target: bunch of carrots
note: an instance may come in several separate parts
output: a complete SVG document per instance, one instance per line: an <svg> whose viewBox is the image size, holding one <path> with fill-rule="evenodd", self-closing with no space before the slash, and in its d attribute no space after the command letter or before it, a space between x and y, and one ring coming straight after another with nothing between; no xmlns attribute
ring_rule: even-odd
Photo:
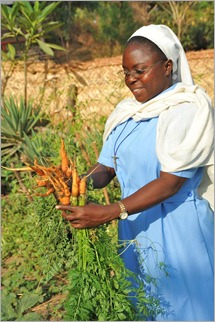
<svg viewBox="0 0 215 322"><path fill-rule="evenodd" d="M36 160L34 161L34 165L29 167L39 176L36 179L37 184L35 188L39 188L43 187L47 189L47 190L44 194L38 193L35 195L45 197L54 194L55 198L63 205L70 205L68 204L77 205L84 205L86 202L86 186L87 176L80 178L78 174L76 164L72 160L68 158L63 139L62 138L60 151L61 163L59 166L54 166L46 167L38 164Z"/></svg>

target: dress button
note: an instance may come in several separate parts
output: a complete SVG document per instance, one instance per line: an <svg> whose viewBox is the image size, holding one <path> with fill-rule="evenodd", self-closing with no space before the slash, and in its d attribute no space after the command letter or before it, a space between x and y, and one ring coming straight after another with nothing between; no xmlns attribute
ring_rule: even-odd
<svg viewBox="0 0 215 322"><path fill-rule="evenodd" d="M187 194L189 198L190 197L192 196L192 192L190 192Z"/></svg>

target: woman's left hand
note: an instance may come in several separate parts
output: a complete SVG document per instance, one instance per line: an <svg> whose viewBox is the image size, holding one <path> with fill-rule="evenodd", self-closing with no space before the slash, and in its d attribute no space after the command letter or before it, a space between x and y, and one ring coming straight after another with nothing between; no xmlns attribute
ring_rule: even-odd
<svg viewBox="0 0 215 322"><path fill-rule="evenodd" d="M67 205L69 206L61 205L57 205L56 208L57 209L62 211L62 215L64 219L69 220L72 227L77 228L89 228L98 226L111 221L112 220L116 219L118 217L119 209L117 204L107 205L101 205L93 203L90 203L84 206L75 206Z"/></svg>

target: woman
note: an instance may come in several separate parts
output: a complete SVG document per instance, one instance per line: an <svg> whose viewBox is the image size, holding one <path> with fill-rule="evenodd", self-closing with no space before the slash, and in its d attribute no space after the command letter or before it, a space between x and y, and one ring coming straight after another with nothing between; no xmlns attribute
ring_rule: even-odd
<svg viewBox="0 0 215 322"><path fill-rule="evenodd" d="M120 102L107 121L104 134L104 144L92 177L94 188L103 188L117 175L122 191L122 201L107 205L89 204L83 207L57 206L59 210L70 211L62 215L76 228L94 227L118 218L119 222L119 241L135 241L123 254L125 265L141 277L147 274L156 279L157 287L153 290L166 308L166 313L152 318L159 320L213 320L213 214L208 202L198 195L198 188L202 180L204 168L212 164L213 150L213 125L211 103L210 99L200 87L194 85L184 50L176 35L165 25L149 25L141 28L135 32L127 42L123 55L122 66L126 84L135 97Z"/></svg>

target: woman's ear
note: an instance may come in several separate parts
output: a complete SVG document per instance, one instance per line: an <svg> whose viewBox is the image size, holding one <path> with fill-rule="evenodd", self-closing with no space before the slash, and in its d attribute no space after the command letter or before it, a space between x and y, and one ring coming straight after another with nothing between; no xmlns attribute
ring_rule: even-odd
<svg viewBox="0 0 215 322"><path fill-rule="evenodd" d="M171 59L168 59L165 63L166 74L167 76L170 75L173 69L173 63Z"/></svg>

